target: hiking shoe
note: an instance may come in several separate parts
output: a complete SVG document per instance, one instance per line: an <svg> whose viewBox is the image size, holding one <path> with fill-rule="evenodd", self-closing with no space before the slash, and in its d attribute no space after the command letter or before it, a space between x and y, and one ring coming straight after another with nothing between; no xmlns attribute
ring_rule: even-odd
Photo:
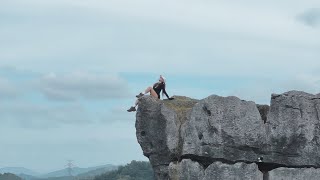
<svg viewBox="0 0 320 180"><path fill-rule="evenodd" d="M130 112L136 111L136 108L132 106L133 107L129 107L131 108L126 111Z"/></svg>
<svg viewBox="0 0 320 180"><path fill-rule="evenodd" d="M141 94L135 96L138 98L139 98L143 96L145 94L139 93Z"/></svg>

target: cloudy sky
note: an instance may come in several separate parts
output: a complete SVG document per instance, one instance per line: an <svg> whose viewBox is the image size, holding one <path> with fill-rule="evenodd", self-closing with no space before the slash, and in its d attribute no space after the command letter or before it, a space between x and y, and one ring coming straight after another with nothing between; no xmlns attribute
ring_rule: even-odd
<svg viewBox="0 0 320 180"><path fill-rule="evenodd" d="M64 168L67 160L72 159L77 166L84 167L106 164L124 164L133 160L146 160L135 137L135 114L126 112L127 108L133 104L135 95L146 87L154 83L160 74L167 76L167 90L170 95L183 95L200 99L212 94L224 96L235 95L243 99L268 104L272 93L281 93L292 89L315 93L320 93L320 1L316 0L272 0L261 2L250 0L210 0L78 0L1 0L0 7L0 167L21 166L42 172Z"/></svg>

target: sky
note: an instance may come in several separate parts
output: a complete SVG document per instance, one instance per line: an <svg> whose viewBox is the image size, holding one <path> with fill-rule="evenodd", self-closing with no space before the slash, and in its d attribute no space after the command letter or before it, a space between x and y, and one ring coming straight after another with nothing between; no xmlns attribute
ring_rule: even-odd
<svg viewBox="0 0 320 180"><path fill-rule="evenodd" d="M160 74L167 78L167 91L170 96L179 95L202 99L210 95L233 96L263 104L269 104L271 93L281 93L291 90L300 90L315 94L320 92L320 0L285 0L281 1L227 0L223 1L213 0L134 0L0 0L0 167L25 167L41 173L64 168L68 160L73 160L76 166L85 167L107 164L125 164L133 160L147 160L143 155L135 135L135 113L125 112L135 102L135 95L156 82Z"/></svg>

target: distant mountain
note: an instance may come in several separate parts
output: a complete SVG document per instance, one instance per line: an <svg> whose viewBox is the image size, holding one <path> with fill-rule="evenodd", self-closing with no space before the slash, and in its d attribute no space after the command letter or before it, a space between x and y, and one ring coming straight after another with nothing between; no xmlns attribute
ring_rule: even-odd
<svg viewBox="0 0 320 180"><path fill-rule="evenodd" d="M40 179L36 177L31 175L23 174L18 174L18 176L24 180L37 180Z"/></svg>
<svg viewBox="0 0 320 180"><path fill-rule="evenodd" d="M77 177L81 179L90 179L90 177L94 177L108 172L118 169L118 166L110 165L106 165L102 167L94 170L88 171L90 172L83 173L78 175Z"/></svg>
<svg viewBox="0 0 320 180"><path fill-rule="evenodd" d="M72 168L71 174L74 176L82 175L82 177L83 177L87 176L84 174L90 172L94 174L95 173L99 173L101 174L117 168L116 166L108 164L108 165L99 166L86 168L80 168L78 167ZM58 177L62 177L69 176L69 169L65 168L67 169L64 169L53 172L39 176L41 178ZM97 170L97 172L93 172L96 170ZM106 170L108 171L105 171ZM103 173L100 173L101 172Z"/></svg>
<svg viewBox="0 0 320 180"><path fill-rule="evenodd" d="M41 178L27 175L21 174L18 176L23 179L21 180L80 180L80 179L76 177L78 176L72 177L69 176L57 177ZM0 180L2 180L1 177Z"/></svg>
<svg viewBox="0 0 320 180"><path fill-rule="evenodd" d="M72 168L72 175L75 177L71 177L70 178L68 168L64 169L45 174L41 175L31 170L21 167L14 167L2 168L0 169L0 173L11 173L16 175L20 177L21 179L26 180L71 180L75 179L78 180L82 180L93 179L95 176L103 174L116 169L119 167L109 164L107 165L98 166L86 168L80 168L78 167ZM2 180L1 177L0 180Z"/></svg>
<svg viewBox="0 0 320 180"><path fill-rule="evenodd" d="M18 175L21 174L26 174L34 176L38 176L40 174L36 172L29 169L28 169L21 167L6 167L4 168L0 168L0 173L10 173Z"/></svg>
<svg viewBox="0 0 320 180"><path fill-rule="evenodd" d="M10 173L6 173L2 174L0 172L0 180L23 180L21 178L15 175Z"/></svg>
<svg viewBox="0 0 320 180"><path fill-rule="evenodd" d="M47 178L41 179L43 178L37 179L34 180L80 180L76 178L78 177L68 176L64 176L62 177L53 177Z"/></svg>
<svg viewBox="0 0 320 180"><path fill-rule="evenodd" d="M94 180L141 180L154 180L154 175L153 170L149 162L137 161L132 161L132 162L124 166L121 166L116 170L111 171L100 175L95 177Z"/></svg>

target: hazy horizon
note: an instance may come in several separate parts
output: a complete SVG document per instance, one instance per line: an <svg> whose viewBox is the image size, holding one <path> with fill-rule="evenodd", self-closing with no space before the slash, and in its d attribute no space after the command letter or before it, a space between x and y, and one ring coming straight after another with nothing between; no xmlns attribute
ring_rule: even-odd
<svg viewBox="0 0 320 180"><path fill-rule="evenodd" d="M43 175L57 171L63 170L67 170L69 168L66 166L68 162L66 162L66 164L59 169L60 168L56 169L51 169L51 170L49 169L45 171L39 171L31 168L25 167L12 167L0 166L0 169L6 169L10 168L8 169L15 168L21 168L33 171L33 172L38 174L39 175ZM71 168L86 168L97 167L101 166L110 165L119 166L129 164L131 161L130 162L122 164L101 164L90 166L83 166L85 167L78 166L75 164L74 164L75 166ZM146 160L141 160L144 161L148 161Z"/></svg>
<svg viewBox="0 0 320 180"><path fill-rule="evenodd" d="M167 91L169 95L181 95L201 99L213 94L224 96L237 96L242 99L269 105L271 93L280 93L291 90L300 90L315 94L320 92L320 2L315 0L298 1L286 0L280 2L275 0L261 2L250 0L231 1L179 0L174 1L124 0L27 0L3 0L0 7L0 145L0 167L24 167L35 171L47 172L63 168L70 158L80 167L89 167L101 164L125 164L133 160L146 160L135 136L135 113L125 112L135 102L135 95L156 82L161 73L167 78Z"/></svg>
<svg viewBox="0 0 320 180"><path fill-rule="evenodd" d="M67 170L68 169L67 164L69 162L65 162L67 163L62 167L59 169L53 169L45 171L39 171L26 167L4 167L0 166L0 170L5 169L11 169L20 168L32 171L32 172L37 174L39 176L45 175L51 173L58 171L65 170ZM85 167L80 167L75 164L73 165L75 166L71 168L90 168L104 166L108 165L119 166L129 164L130 162L123 164L117 164L119 165L113 164L103 164L91 166ZM31 175L33 174L29 174L27 175ZM18 173L17 175L19 175Z"/></svg>

